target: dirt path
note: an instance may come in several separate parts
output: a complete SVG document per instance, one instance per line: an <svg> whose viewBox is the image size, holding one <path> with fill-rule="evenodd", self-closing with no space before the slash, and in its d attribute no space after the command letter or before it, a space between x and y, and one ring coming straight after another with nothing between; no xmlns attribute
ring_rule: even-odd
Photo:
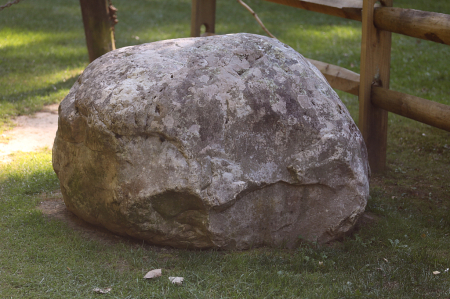
<svg viewBox="0 0 450 299"><path fill-rule="evenodd" d="M31 152L44 147L52 148L58 125L58 104L52 104L54 105L45 106L43 110L30 116L20 116L13 120L17 126L12 130L3 132L2 141L0 144L0 163L9 162L8 154L20 151L25 152Z"/></svg>

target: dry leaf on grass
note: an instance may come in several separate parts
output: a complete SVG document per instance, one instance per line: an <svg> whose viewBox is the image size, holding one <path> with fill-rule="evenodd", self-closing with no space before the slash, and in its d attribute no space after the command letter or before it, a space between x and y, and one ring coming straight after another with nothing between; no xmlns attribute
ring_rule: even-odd
<svg viewBox="0 0 450 299"><path fill-rule="evenodd" d="M169 277L169 280L174 284L181 285L183 282L184 278L182 277Z"/></svg>
<svg viewBox="0 0 450 299"><path fill-rule="evenodd" d="M105 294L109 293L112 289L110 288L106 288L102 289L98 288L94 288L92 291L96 293Z"/></svg>
<svg viewBox="0 0 450 299"><path fill-rule="evenodd" d="M440 274L442 272L438 271L433 271L433 274L436 275Z"/></svg>
<svg viewBox="0 0 450 299"><path fill-rule="evenodd" d="M158 277L162 275L162 273L161 269L154 269L156 270L152 270L147 273L144 277L144 279L150 279Z"/></svg>

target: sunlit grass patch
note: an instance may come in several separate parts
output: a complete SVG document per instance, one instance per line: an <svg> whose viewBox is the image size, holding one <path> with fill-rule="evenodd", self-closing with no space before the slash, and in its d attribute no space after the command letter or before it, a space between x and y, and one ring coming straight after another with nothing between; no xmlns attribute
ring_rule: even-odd
<svg viewBox="0 0 450 299"><path fill-rule="evenodd" d="M331 41L335 43L339 40L344 39L344 43L348 42L348 40L359 41L361 37L361 31L354 26L338 25L312 26L301 26L290 28L285 32L294 38L311 39L319 39L322 41Z"/></svg>
<svg viewBox="0 0 450 299"><path fill-rule="evenodd" d="M15 162L9 163L4 163L0 164L0 177L1 191L3 195L8 194L15 197L15 194L24 194L31 195L39 193L49 189L58 187L58 181L51 165L51 150L44 150L46 151L27 153L17 153L10 155Z"/></svg>
<svg viewBox="0 0 450 299"><path fill-rule="evenodd" d="M57 103L63 99L78 76L87 64L83 59L85 52L84 45L80 46L68 43L69 40L76 40L74 33L53 33L41 31L32 31L7 29L0 31L0 39L2 43L0 49L0 84L2 88L0 92L0 125L0 133L4 129L9 117L24 114L30 114L41 109L43 105Z"/></svg>

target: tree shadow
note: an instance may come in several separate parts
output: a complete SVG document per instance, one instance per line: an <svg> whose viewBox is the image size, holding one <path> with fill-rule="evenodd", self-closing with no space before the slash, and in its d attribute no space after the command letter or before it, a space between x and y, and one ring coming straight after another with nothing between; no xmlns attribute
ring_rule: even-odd
<svg viewBox="0 0 450 299"><path fill-rule="evenodd" d="M18 104L17 107L17 115L26 114L29 112L33 112L43 107L41 105L50 104L50 102L46 102L38 103L32 102L29 100L38 97L51 97L52 94L57 94L60 90L65 89L70 89L78 78L78 76L73 76L65 80L58 81L57 83L50 84L42 88L33 89L29 91L25 92L20 92L14 93L7 95L0 95L0 105L5 102ZM24 107L19 103L23 102L23 104L29 105L32 107Z"/></svg>

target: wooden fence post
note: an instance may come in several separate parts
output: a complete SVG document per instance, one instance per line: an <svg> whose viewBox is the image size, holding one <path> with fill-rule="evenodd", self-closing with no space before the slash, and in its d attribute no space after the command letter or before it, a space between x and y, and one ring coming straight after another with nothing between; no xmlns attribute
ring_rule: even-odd
<svg viewBox="0 0 450 299"><path fill-rule="evenodd" d="M106 0L80 0L80 4L81 8L86 40L90 62L110 51L115 49L113 26L111 22L108 1Z"/></svg>
<svg viewBox="0 0 450 299"><path fill-rule="evenodd" d="M364 0L362 12L362 33L361 56L361 66L359 98L359 128L364 138L368 152L369 162L372 172L380 172L384 170L386 165L387 131L388 119L388 112L373 105L371 101L371 92L373 84L374 85L389 89L391 46L391 32L379 30L374 26L374 6L377 0ZM393 0L380 0L382 6L391 7L393 4Z"/></svg>
<svg viewBox="0 0 450 299"><path fill-rule="evenodd" d="M192 0L191 23L191 37L199 37L201 33L201 26L204 25L206 34L210 33L211 34L215 33L215 18L216 4L216 0Z"/></svg>

